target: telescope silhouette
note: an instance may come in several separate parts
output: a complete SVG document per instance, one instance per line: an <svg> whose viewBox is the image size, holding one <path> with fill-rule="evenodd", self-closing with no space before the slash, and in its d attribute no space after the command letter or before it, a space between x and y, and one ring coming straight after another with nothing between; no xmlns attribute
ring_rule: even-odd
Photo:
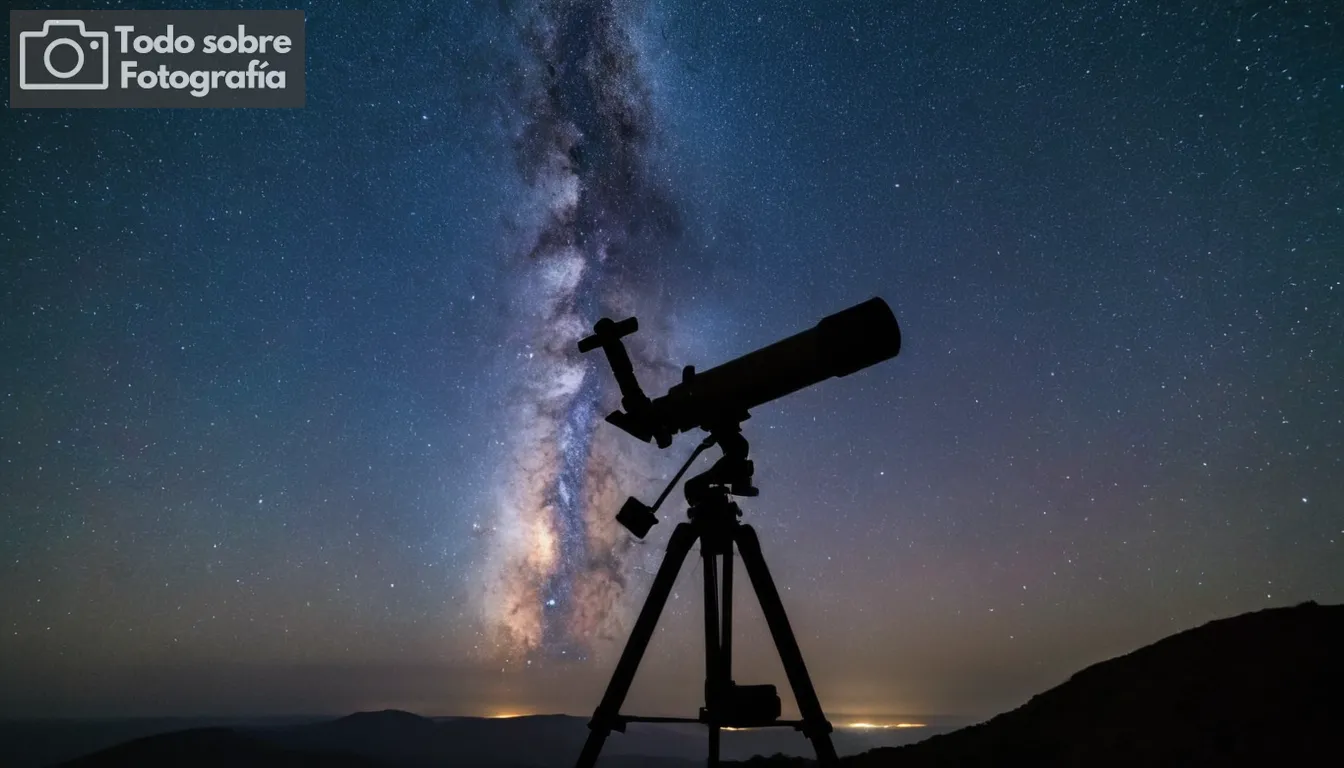
<svg viewBox="0 0 1344 768"><path fill-rule="evenodd" d="M629 722L688 722L708 725L710 767L718 767L721 728L792 726L812 741L820 765L835 765L838 759L830 737L832 726L825 718L754 529L738 520L743 512L730 497L756 497L748 442L740 430L751 409L827 379L848 375L898 355L901 344L900 328L885 301L874 298L822 319L812 328L698 374L691 365L683 369L682 381L662 396L651 400L641 389L622 339L639 329L635 317L617 322L604 317L594 325L594 334L578 342L581 353L603 349L622 392L621 408L605 419L638 439L667 448L677 434L699 428L708 433L651 507L630 496L615 518L640 539L658 522L656 511L702 452L717 444L723 454L709 469L685 481L688 520L675 526L662 562L605 693L589 724L590 732L576 765L593 768L611 731L623 731ZM703 557L706 672L704 705L695 719L620 715L620 710L682 564L697 540ZM796 721L781 720L782 705L774 685L738 685L731 675L733 570L735 549L741 556L780 657L803 719Z"/></svg>

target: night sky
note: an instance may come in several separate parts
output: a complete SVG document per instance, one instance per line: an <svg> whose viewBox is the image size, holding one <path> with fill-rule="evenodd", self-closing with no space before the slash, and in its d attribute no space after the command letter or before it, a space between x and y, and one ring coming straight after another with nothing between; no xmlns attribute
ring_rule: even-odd
<svg viewBox="0 0 1344 768"><path fill-rule="evenodd" d="M746 423L762 495L746 502L828 712L988 715L1016 705L1085 666L1214 618L1307 600L1344 601L1344 5L1329 0L1084 3L899 2L519 2L318 3L307 8L308 106L299 110L5 110L0 130L0 715L339 713L391 706L433 715L592 711L682 505L678 491L642 544L610 521L627 493L651 501L698 438L689 434L663 452L602 423L615 389L604 359L578 356L573 343L600 316L639 316L635 364L654 395L684 363L706 368L781 338L875 294L890 302L905 332L899 358L759 408ZM690 560L626 710L692 716L701 696L700 565ZM736 680L785 683L749 592L739 589Z"/></svg>

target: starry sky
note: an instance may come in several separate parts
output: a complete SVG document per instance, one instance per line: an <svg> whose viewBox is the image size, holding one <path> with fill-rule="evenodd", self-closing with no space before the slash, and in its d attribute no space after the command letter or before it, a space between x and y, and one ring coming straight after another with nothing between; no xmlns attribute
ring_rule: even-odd
<svg viewBox="0 0 1344 768"><path fill-rule="evenodd" d="M899 358L759 408L746 424L762 495L742 505L759 533L825 708L832 712L988 715L1016 705L1082 667L1217 617L1305 600L1344 601L1344 9L1328 0L1077 3L520 0L516 2L315 3L307 7L307 107L297 110L5 110L0 134L0 715L339 713L392 706L428 714L591 712L681 507L674 495L647 541L637 542L610 521L626 493L651 502L696 437L661 452L600 422L614 398L605 360L578 356L572 343L603 314L641 318L631 347L646 388L657 395L683 363L706 368L788 335L875 294L890 302L905 332ZM686 566L626 711L693 715L701 688L700 565ZM738 589L737 681L785 683L749 591Z"/></svg>

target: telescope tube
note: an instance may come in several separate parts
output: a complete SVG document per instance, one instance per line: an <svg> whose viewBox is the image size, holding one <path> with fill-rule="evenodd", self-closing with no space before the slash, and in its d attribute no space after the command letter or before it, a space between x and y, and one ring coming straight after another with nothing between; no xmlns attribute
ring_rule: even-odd
<svg viewBox="0 0 1344 768"><path fill-rule="evenodd" d="M741 420L751 409L832 377L843 377L896 356L901 346L900 329L892 311L882 298L876 297L822 319L814 327L701 373L695 374L652 403L655 417L674 433L708 427L726 420Z"/></svg>

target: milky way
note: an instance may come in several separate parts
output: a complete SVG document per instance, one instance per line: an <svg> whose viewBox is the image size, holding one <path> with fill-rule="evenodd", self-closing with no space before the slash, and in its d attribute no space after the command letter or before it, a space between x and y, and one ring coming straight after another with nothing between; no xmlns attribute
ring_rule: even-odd
<svg viewBox="0 0 1344 768"><path fill-rule="evenodd" d="M498 485L497 511L482 607L493 641L490 648L511 655L535 653L583 657L599 639L612 637L621 626L620 608L626 573L623 554L630 538L610 520L628 489L622 484L652 471L629 457L625 438L595 428L614 403L604 360L579 357L576 344L600 315L646 314L653 305L655 265L679 231L678 211L667 191L652 179L649 156L656 132L653 108L630 30L639 18L637 6L608 2L545 2L512 11L520 52L511 89L510 137L527 198L520 213L522 253L509 255L518 263L518 286L514 303L517 364L511 367L511 414L507 467ZM642 374L667 372L654 331L629 340Z"/></svg>

